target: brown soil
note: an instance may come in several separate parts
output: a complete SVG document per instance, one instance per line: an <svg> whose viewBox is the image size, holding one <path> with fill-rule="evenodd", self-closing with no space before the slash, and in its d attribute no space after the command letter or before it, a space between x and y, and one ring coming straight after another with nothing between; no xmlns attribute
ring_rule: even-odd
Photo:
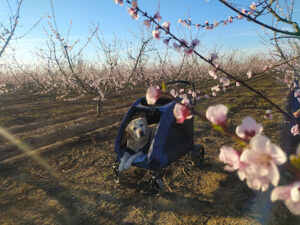
<svg viewBox="0 0 300 225"><path fill-rule="evenodd" d="M240 181L235 173L229 173L223 170L224 165L218 161L219 147L234 144L229 138L218 132L211 129L208 124L195 119L195 144L203 144L206 151L205 162L201 168L194 167L188 154L162 171L162 176L167 192L164 196L157 197L149 186L150 172L144 169L132 168L122 174L120 184L115 184L111 167L115 159L114 143L121 120L133 102L140 96L144 96L144 91L135 90L115 97L106 102L103 111L102 117L96 118L95 106L89 99L69 103L55 102L45 96L39 97L16 95L0 96L0 125L12 133L31 148L31 156L27 155L5 139L0 136L0 224L140 224L270 224L300 224L300 217L293 216L281 202L271 203L269 198L272 187L265 193L249 190L245 183ZM230 108L229 123L232 128L239 124L244 116L251 115L264 124L265 132L276 144L282 144L279 137L283 127L283 117L274 111L272 122L264 119L265 110L270 108L268 104L243 88L233 88L215 98L201 101L198 107L200 111L204 111L208 105L219 103L227 104ZM287 90L268 79L260 79L250 84L261 90L279 105L284 105Z"/></svg>

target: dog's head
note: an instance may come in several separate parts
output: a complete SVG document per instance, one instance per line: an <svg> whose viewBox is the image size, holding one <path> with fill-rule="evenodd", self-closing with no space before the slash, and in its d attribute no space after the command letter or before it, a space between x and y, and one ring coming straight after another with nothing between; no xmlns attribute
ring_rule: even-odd
<svg viewBox="0 0 300 225"><path fill-rule="evenodd" d="M148 138L149 130L148 124L146 118L144 117L139 117L139 118L132 120L127 126L125 130L127 133L129 137L138 142L140 142L140 141Z"/></svg>

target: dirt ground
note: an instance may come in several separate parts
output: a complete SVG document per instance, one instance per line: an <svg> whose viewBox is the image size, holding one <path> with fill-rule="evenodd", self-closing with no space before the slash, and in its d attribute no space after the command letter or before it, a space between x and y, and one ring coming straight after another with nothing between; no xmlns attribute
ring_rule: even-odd
<svg viewBox="0 0 300 225"><path fill-rule="evenodd" d="M115 160L114 143L122 119L132 103L145 93L145 89L138 89L116 96L105 103L102 116L97 119L94 105L88 98L79 102L56 102L45 96L39 97L20 94L0 96L0 126L5 128L29 146L35 157L29 156L0 136L0 224L71 224L202 224L300 224L300 218L292 215L281 202L271 203L269 198L272 187L264 193L249 190L245 183L240 181L235 173L229 173L223 170L224 165L218 161L219 150L222 145L234 143L227 137L211 129L209 124L204 123L195 118L194 124L195 130L194 140L196 144L203 144L206 151L205 162L201 168L194 167L188 154L162 171L162 176L167 192L162 196L155 196L149 185L150 176L149 171L137 168L131 168L122 174L120 184L116 184L113 178L112 165ZM283 117L274 110L272 121L264 119L265 110L270 108L268 104L242 87L230 89L214 98L200 101L198 107L203 112L209 104L224 103L230 108L228 121L233 130L245 115L251 115L264 125L264 133L284 148L289 144L289 140L282 141L280 135L283 131ZM262 91L278 104L284 106L288 90L265 77L248 83ZM289 175L283 171L282 175L288 179Z"/></svg>

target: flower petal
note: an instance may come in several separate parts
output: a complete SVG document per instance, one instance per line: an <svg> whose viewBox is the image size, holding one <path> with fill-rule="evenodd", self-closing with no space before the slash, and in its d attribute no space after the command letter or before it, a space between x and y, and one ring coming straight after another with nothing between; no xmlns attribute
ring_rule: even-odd
<svg viewBox="0 0 300 225"><path fill-rule="evenodd" d="M290 185L286 185L288 186L281 186L274 188L271 194L271 198L270 196L271 201L282 200L288 199L290 196L290 191L292 186Z"/></svg>
<svg viewBox="0 0 300 225"><path fill-rule="evenodd" d="M267 154L268 146L270 143L269 137L268 139L265 135L261 135L259 134L255 136L251 139L250 143L251 149L255 152L259 153L263 153L266 152Z"/></svg>
<svg viewBox="0 0 300 225"><path fill-rule="evenodd" d="M276 165L272 162L269 163L271 163L271 167L270 167L271 169L269 173L269 176L268 177L273 185L276 186L277 186L280 179L280 174Z"/></svg>
<svg viewBox="0 0 300 225"><path fill-rule="evenodd" d="M287 161L287 157L285 152L278 146L272 143L270 143L270 152L271 150L270 154L273 160L277 165L281 165L285 163Z"/></svg>

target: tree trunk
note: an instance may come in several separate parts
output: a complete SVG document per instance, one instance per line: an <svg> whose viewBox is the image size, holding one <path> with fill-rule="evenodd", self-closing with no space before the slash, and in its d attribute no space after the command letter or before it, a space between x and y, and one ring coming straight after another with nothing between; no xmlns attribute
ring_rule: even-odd
<svg viewBox="0 0 300 225"><path fill-rule="evenodd" d="M97 117L100 117L101 116L102 106L102 102L103 101L99 100L97 102Z"/></svg>

